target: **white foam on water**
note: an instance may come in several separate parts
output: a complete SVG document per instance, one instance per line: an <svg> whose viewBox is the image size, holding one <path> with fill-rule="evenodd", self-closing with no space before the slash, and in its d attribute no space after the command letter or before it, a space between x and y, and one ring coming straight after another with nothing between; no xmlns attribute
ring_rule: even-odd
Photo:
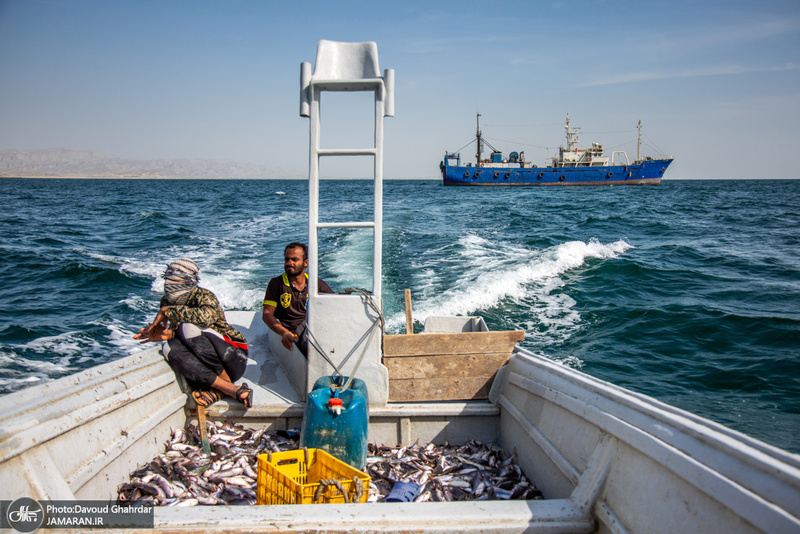
<svg viewBox="0 0 800 534"><path fill-rule="evenodd" d="M430 267L415 269L414 282L415 291L419 291L423 295L427 295L431 293L435 287L439 285L441 278L437 271ZM412 294L412 299L415 297Z"/></svg>
<svg viewBox="0 0 800 534"><path fill-rule="evenodd" d="M152 302L147 300L140 295L136 294L121 300L120 303L125 304L129 308L134 311L139 312L150 313L153 308Z"/></svg>
<svg viewBox="0 0 800 534"><path fill-rule="evenodd" d="M99 253L91 250L81 248L77 248L72 251L90 258L114 265L118 266L118 270L123 273L128 273L141 276L150 276L154 271L154 265L149 261L136 258Z"/></svg>
<svg viewBox="0 0 800 534"><path fill-rule="evenodd" d="M132 309L149 314L154 311L164 292L164 280L162 276L170 262L180 258L189 258L196 262L200 268L200 279L199 286L214 292L224 309L253 309L260 304L265 288L253 287L252 274L259 266L257 259L231 260L231 248L216 240L209 243L197 244L189 242L181 247L171 247L158 255L142 259L127 259L120 269L151 279L149 295L132 295L121 301Z"/></svg>
<svg viewBox="0 0 800 534"><path fill-rule="evenodd" d="M92 351L101 349L100 344L83 333L78 331L72 331L53 336L47 336L39 338L18 346L20 349L27 350L37 353L52 355L60 355L64 357L59 361L68 363L68 358L84 351ZM44 365L61 365L50 362L38 362Z"/></svg>
<svg viewBox="0 0 800 534"><path fill-rule="evenodd" d="M160 345L160 343L142 343L138 340L133 339L133 335L137 333L141 327L145 327L145 324L139 325L128 325L116 320L105 326L109 330L108 340L111 345L119 349L120 353L131 355ZM152 318L147 319L152 321Z"/></svg>
<svg viewBox="0 0 800 534"><path fill-rule="evenodd" d="M73 252L84 255L91 258L99 260L104 262L109 263L120 265L122 263L120 258L110 255L97 253L86 249L80 248L74 248Z"/></svg>
<svg viewBox="0 0 800 534"><path fill-rule="evenodd" d="M332 251L321 251L320 264L320 270L330 274L330 279L323 278L336 292L349 287L358 288L372 289L373 275L373 245L372 232L367 230L351 230L338 237Z"/></svg>
<svg viewBox="0 0 800 534"><path fill-rule="evenodd" d="M77 355L87 346L98 346L95 342L81 338L77 332L70 332L55 336L49 336L40 338L21 345L5 348L11 350L10 354L6 352L0 353L0 369L4 374L8 374L11 368L17 368L17 372L11 373L15 376L14 380L22 380L32 377L38 380L44 380L71 372L77 369L73 364L73 358ZM47 355L47 360L39 360L27 358L22 355L22 351L27 351Z"/></svg>
<svg viewBox="0 0 800 534"><path fill-rule="evenodd" d="M0 347L0 391L9 392L37 383L43 383L80 370L87 367L87 361L91 365L104 362L106 357L115 351L109 349L103 340L93 340L87 332L71 331L57 335L41 337L22 344ZM86 327L103 326L102 322L88 323ZM133 332L124 331L120 335L132 338ZM37 359L35 355L44 355L44 360ZM120 345L112 337L112 344ZM130 339L130 344L135 344L136 340Z"/></svg>
<svg viewBox="0 0 800 534"><path fill-rule="evenodd" d="M230 270L207 275L200 285L215 294L224 310L250 310L257 309L263 300L265 288L246 287L250 278L248 272Z"/></svg>
<svg viewBox="0 0 800 534"><path fill-rule="evenodd" d="M574 241L563 243L544 250L530 249L490 241L476 235L466 235L459 240L455 260L447 260L450 265L462 265L460 276L452 281L451 286L443 290L441 284L434 288L431 283L424 287L423 296L415 299L414 318L422 323L429 316L471 315L500 306L506 301L527 310L532 318L525 327L533 338L550 339L561 337L558 333L572 328L580 322L580 315L574 308L577 302L561 290L566 285L561 275L582 268L589 258L611 259L633 247L623 240L608 244L593 239L588 242ZM398 313L387 319L387 327L391 332L405 323L404 313ZM545 332L540 331L543 325Z"/></svg>
<svg viewBox="0 0 800 534"><path fill-rule="evenodd" d="M574 356L567 356L561 359L555 358L550 358L554 361L568 367L579 370L583 368L586 363L582 360Z"/></svg>

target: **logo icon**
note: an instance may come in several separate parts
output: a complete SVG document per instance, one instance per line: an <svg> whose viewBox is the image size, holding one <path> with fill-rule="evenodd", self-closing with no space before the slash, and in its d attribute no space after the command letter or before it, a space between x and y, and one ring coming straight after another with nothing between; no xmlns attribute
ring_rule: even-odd
<svg viewBox="0 0 800 534"><path fill-rule="evenodd" d="M35 531L41 526L44 520L44 511L40 503L34 499L25 497L16 500L11 503L7 510L7 518L9 525L17 531L26 533Z"/></svg>
<svg viewBox="0 0 800 534"><path fill-rule="evenodd" d="M290 306L292 297L291 293L283 293L280 298L281 304L284 308L288 308Z"/></svg>

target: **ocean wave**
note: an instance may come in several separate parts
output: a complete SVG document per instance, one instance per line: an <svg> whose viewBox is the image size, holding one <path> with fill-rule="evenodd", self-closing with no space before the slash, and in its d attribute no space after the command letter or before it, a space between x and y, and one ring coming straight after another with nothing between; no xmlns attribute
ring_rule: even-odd
<svg viewBox="0 0 800 534"><path fill-rule="evenodd" d="M560 291L566 284L562 275L580 268L590 259L613 259L633 247L623 239L606 245L594 239L587 242L572 241L542 250L533 249L496 242L474 235L467 235L459 239L459 257L453 261L464 264L463 274L448 287L425 288L421 304L414 308L414 316L422 323L427 316L470 315L503 305L525 308L524 312L514 314L536 317L537 325L547 330L573 326L580 321L580 315L574 310L575 300ZM405 323L404 313L396 313L387 319L387 328L394 329ZM547 335L533 329L533 337ZM432 292L441 292L440 298L434 298Z"/></svg>
<svg viewBox="0 0 800 534"><path fill-rule="evenodd" d="M158 212L150 211L143 211L139 213L141 217L149 219L159 219L164 217L164 215Z"/></svg>
<svg viewBox="0 0 800 534"><path fill-rule="evenodd" d="M39 383L46 382L58 377L77 371L81 368L73 363L73 357L79 352L75 349L78 345L73 340L50 338L43 338L34 342L18 346L0 346L0 393L6 393ZM38 359L32 356L36 354L45 355L48 359ZM25 356L26 351L33 351L30 357Z"/></svg>

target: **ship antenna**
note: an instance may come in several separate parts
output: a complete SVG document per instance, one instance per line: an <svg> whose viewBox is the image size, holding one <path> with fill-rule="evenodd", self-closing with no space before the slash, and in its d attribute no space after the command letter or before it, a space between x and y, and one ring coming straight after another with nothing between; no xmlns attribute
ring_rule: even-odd
<svg viewBox="0 0 800 534"><path fill-rule="evenodd" d="M575 145L581 140L577 137L578 129L572 130L570 128L570 121L569 114L567 114L566 121L566 127L565 125L567 140L567 151L575 151Z"/></svg>
<svg viewBox="0 0 800 534"><path fill-rule="evenodd" d="M570 123L569 114L567 114L566 119L566 128L567 144L568 150L571 148L570 143L571 145L571 140L569 128Z"/></svg>
<svg viewBox="0 0 800 534"><path fill-rule="evenodd" d="M638 132L637 153L637 161L641 160L641 154L640 156L641 148L641 135L642 121L640 120L639 119L637 129L638 127Z"/></svg>
<svg viewBox="0 0 800 534"><path fill-rule="evenodd" d="M477 122L476 137L477 148L476 159L476 166L480 166L480 163L482 151L482 133L481 133L479 121L481 114L477 112L477 119L476 117Z"/></svg>

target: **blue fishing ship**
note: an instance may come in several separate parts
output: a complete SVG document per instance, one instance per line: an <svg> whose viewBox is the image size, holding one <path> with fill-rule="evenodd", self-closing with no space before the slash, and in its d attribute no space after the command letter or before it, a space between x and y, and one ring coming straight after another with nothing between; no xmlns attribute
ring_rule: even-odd
<svg viewBox="0 0 800 534"><path fill-rule="evenodd" d="M657 159L641 156L641 120L638 124L637 158L631 163L625 151L615 151L609 156L605 155L602 144L594 142L590 148L579 148L579 128L571 128L569 114L566 119L566 128L567 147L560 147L558 156L552 158L547 166L540 167L524 159L524 152L511 151L507 157L484 139L480 127L480 114L478 114L476 137L477 148L475 164L469 163L462 165L459 153L446 153L440 167L444 185L471 186L568 186L591 185L659 185L668 166L673 160L673 156ZM482 159L484 143L492 150L489 159Z"/></svg>

